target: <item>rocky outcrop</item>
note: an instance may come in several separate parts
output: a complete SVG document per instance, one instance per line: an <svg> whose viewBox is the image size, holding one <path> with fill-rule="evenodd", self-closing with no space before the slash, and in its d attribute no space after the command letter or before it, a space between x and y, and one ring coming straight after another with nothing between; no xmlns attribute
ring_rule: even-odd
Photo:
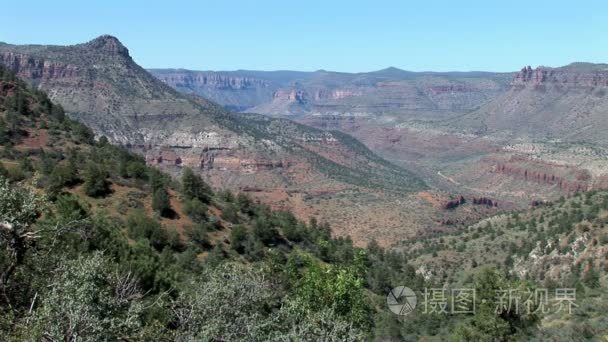
<svg viewBox="0 0 608 342"><path fill-rule="evenodd" d="M532 200L529 205L531 206L529 207L539 207L547 205L549 202L542 200Z"/></svg>
<svg viewBox="0 0 608 342"><path fill-rule="evenodd" d="M472 199L472 203L475 205L484 205L490 207L498 207L498 202L494 200L490 199L486 197L475 197Z"/></svg>
<svg viewBox="0 0 608 342"><path fill-rule="evenodd" d="M608 175L603 175L599 177L595 180L593 187L593 188L599 190L608 190Z"/></svg>
<svg viewBox="0 0 608 342"><path fill-rule="evenodd" d="M125 57L130 58L129 51L117 38L110 35L102 35L86 43L78 45L82 48L87 50L91 50L108 55L116 54Z"/></svg>
<svg viewBox="0 0 608 342"><path fill-rule="evenodd" d="M280 71L240 71L216 72L162 69L151 71L154 75L179 91L196 94L213 100L228 108L237 108L241 111L277 115L325 114L348 113L355 111L361 115L384 114L388 112L409 115L418 111L427 116L432 112L444 116L446 112L463 113L475 109L497 93L507 89L512 76L505 74L479 73L415 73L402 71L359 73L341 73L324 71L308 72Z"/></svg>
<svg viewBox="0 0 608 342"><path fill-rule="evenodd" d="M345 89L335 89L331 90L325 89L321 89L323 90L318 90L314 92L314 100L337 100L350 97L361 96L362 92L361 90Z"/></svg>
<svg viewBox="0 0 608 342"><path fill-rule="evenodd" d="M227 149L191 148L184 148L165 146L151 146L149 145L142 148L141 146L134 146L131 148L145 155L146 162L150 165L163 166L172 166L189 167L196 170L207 171L213 170L226 171L237 171L247 173L287 168L291 165L291 162L281 159L277 160L248 158L234 150Z"/></svg>
<svg viewBox="0 0 608 342"><path fill-rule="evenodd" d="M60 81L64 84L71 84L83 86L82 81L91 80L95 77L92 72L86 68L78 65L79 59L86 59L98 55L103 59L118 58L128 62L132 62L128 49L116 38L108 35L104 35L97 38L86 43L67 47L56 47L55 50L50 49L44 56L37 57L36 54L22 53L12 49L0 49L0 63L15 73L21 78L29 80L33 80L37 83L44 83L50 81ZM71 52L80 56L77 58L73 58L67 54L63 54L59 51L71 49Z"/></svg>
<svg viewBox="0 0 608 342"><path fill-rule="evenodd" d="M576 180L567 180L560 176L556 176L556 175L546 171L544 172L500 163L494 167L494 171L500 173L528 181L551 186L556 186L560 189L567 192L573 192L586 191L589 189L589 185L585 176L576 177Z"/></svg>
<svg viewBox="0 0 608 342"><path fill-rule="evenodd" d="M450 210L448 209L453 209L467 202L463 196L459 196L458 198L447 201L443 206L443 209Z"/></svg>
<svg viewBox="0 0 608 342"><path fill-rule="evenodd" d="M585 68L584 66L579 66L573 65L560 68L554 68L540 67L533 69L529 66L522 68L515 76L511 85L521 87L527 85L531 85L536 86L549 84L563 86L592 87L608 87L608 72L605 68L601 69L589 66Z"/></svg>
<svg viewBox="0 0 608 342"><path fill-rule="evenodd" d="M243 186L245 187L240 187L239 190L243 192L263 192L266 190L258 187L247 186Z"/></svg>
<svg viewBox="0 0 608 342"><path fill-rule="evenodd" d="M474 205L483 205L489 207L498 207L498 202L489 198L485 197L472 197L471 202ZM456 208L468 202L467 201L464 196L460 195L458 198L447 201L442 206L443 209L448 210ZM443 223L446 224L448 223Z"/></svg>
<svg viewBox="0 0 608 342"><path fill-rule="evenodd" d="M433 95L437 95L449 93L462 93L471 92L475 90L463 84L451 84L449 85L442 85L432 86L428 88L429 92Z"/></svg>
<svg viewBox="0 0 608 342"><path fill-rule="evenodd" d="M18 77L25 79L32 79L38 82L43 82L55 79L63 79L65 81L76 83L78 78L85 76L86 72L77 66L62 62L52 61L34 57L24 54L13 52L0 52L0 64L5 66L10 70L16 73Z"/></svg>
<svg viewBox="0 0 608 342"><path fill-rule="evenodd" d="M329 132L326 132L322 134L309 134L311 133L304 134L300 137L297 139L301 141L301 142L308 143L314 143L329 144L336 143L337 139Z"/></svg>
<svg viewBox="0 0 608 342"><path fill-rule="evenodd" d="M257 88L266 88L270 86L268 82L263 80L244 76L236 76L213 72L202 72L190 71L186 72L182 70L173 70L155 74L157 78L169 85L176 88L186 88L190 89L203 88L208 88L222 90L239 90Z"/></svg>
<svg viewBox="0 0 608 342"><path fill-rule="evenodd" d="M290 102L296 102L300 104L306 104L309 99L309 95L306 91L293 89L294 90L279 90L273 93L273 101Z"/></svg>

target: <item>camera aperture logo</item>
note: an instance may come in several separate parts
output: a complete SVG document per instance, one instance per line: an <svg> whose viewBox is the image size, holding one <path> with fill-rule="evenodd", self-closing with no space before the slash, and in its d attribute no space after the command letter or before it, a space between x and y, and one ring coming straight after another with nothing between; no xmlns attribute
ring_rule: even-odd
<svg viewBox="0 0 608 342"><path fill-rule="evenodd" d="M398 315L405 316L412 312L415 308L417 304L417 297L413 290L407 287L403 286L398 286L389 291L387 298L387 303L389 310Z"/></svg>

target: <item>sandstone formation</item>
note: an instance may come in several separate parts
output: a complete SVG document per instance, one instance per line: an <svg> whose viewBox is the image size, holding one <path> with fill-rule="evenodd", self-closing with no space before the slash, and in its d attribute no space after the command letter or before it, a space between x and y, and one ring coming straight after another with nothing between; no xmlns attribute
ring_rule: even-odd
<svg viewBox="0 0 608 342"><path fill-rule="evenodd" d="M217 72L174 69L151 69L152 73L164 82L178 90L211 98L227 108L237 108L242 111L276 115L354 115L371 116L384 114L388 110L414 117L422 114L440 117L469 111L479 106L507 87L511 75L478 72L464 73L415 73L392 68L374 72L353 74L323 71L307 72L278 71L274 72L248 71ZM226 82L210 82L209 79L229 80L229 85L235 84L239 87L226 86Z"/></svg>
<svg viewBox="0 0 608 342"><path fill-rule="evenodd" d="M560 176L543 171L531 170L506 164L499 164L493 169L497 172L528 181L534 182L551 186L557 186L558 188L567 192L574 192L587 191L590 187L585 176L581 176L572 180L567 180Z"/></svg>

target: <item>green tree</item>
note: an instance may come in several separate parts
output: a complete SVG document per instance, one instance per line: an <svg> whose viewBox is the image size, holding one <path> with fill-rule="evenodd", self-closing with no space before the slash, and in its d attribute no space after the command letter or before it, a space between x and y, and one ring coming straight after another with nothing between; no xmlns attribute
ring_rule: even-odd
<svg viewBox="0 0 608 342"><path fill-rule="evenodd" d="M206 264L210 265L211 267L215 267L219 265L220 263L226 259L224 252L221 247L220 244L216 244L212 250L210 251L206 260Z"/></svg>
<svg viewBox="0 0 608 342"><path fill-rule="evenodd" d="M71 129L73 138L76 142L90 145L94 145L95 141L94 140L94 134L92 130L83 124L79 122L75 121L70 121Z"/></svg>
<svg viewBox="0 0 608 342"><path fill-rule="evenodd" d="M85 192L88 196L95 197L101 197L106 195L110 193L110 184L107 179L108 175L107 171L100 166L90 161L84 173L84 182L83 187Z"/></svg>
<svg viewBox="0 0 608 342"><path fill-rule="evenodd" d="M10 132L6 122L5 122L3 118L0 117L0 145L8 145L10 142Z"/></svg>
<svg viewBox="0 0 608 342"><path fill-rule="evenodd" d="M250 198L245 194L241 192L237 195L236 202L238 209L243 213L248 215L252 215L253 213L253 204Z"/></svg>
<svg viewBox="0 0 608 342"><path fill-rule="evenodd" d="M158 170L154 168L149 168L148 171L148 175L149 183L151 187L152 191L152 193L156 192L157 190L165 187L167 182L166 176L163 174Z"/></svg>
<svg viewBox="0 0 608 342"><path fill-rule="evenodd" d="M476 310L474 316L469 320L462 322L457 326L450 338L455 341L507 341L514 333L534 324L538 318L533 314L530 315L507 309L496 311L496 297L500 290L505 290L519 288L520 282L509 282L503 274L498 269L491 267L484 267L476 274L474 282L476 294Z"/></svg>
<svg viewBox="0 0 608 342"><path fill-rule="evenodd" d="M134 239L147 239L156 250L161 251L165 246L169 245L169 237L158 221L147 216L141 211L136 211L127 218L127 228L130 236Z"/></svg>
<svg viewBox="0 0 608 342"><path fill-rule="evenodd" d="M81 202L78 197L72 194L66 194L58 197L55 203L56 213L62 222L68 222L82 220L88 217L89 213L87 209Z"/></svg>
<svg viewBox="0 0 608 342"><path fill-rule="evenodd" d="M238 223L239 221L238 210L236 206L232 203L228 203L223 209L222 212L221 217L227 221L233 223Z"/></svg>
<svg viewBox="0 0 608 342"><path fill-rule="evenodd" d="M290 304L293 309L300 312L306 312L317 311L323 308L328 308L343 318L360 326L369 326L369 309L364 300L365 296L363 291L364 281L360 274L361 270L357 264L347 267L332 265L321 266L318 262L310 260L309 264L301 278L296 281L295 295L290 299Z"/></svg>
<svg viewBox="0 0 608 342"><path fill-rule="evenodd" d="M197 198L190 199L192 200L187 200L184 204L184 211L193 221L197 223L201 223L206 221L208 216L207 212L208 210L207 206L203 203Z"/></svg>
<svg viewBox="0 0 608 342"><path fill-rule="evenodd" d="M97 340L101 336L109 340L136 339L141 329L141 317L144 307L137 280L129 273L116 272L117 266L106 261L101 254L97 253L89 257L82 257L73 261L64 261L55 272L55 276L41 298L41 303L34 313L32 323L28 333L34 340L57 340L74 341L79 340L88 341Z"/></svg>
<svg viewBox="0 0 608 342"><path fill-rule="evenodd" d="M582 280L584 284L591 288L595 288L600 286L599 278L599 274L595 268L592 261L589 261L587 267L584 272L583 275Z"/></svg>
<svg viewBox="0 0 608 342"><path fill-rule="evenodd" d="M165 188L159 188L154 192L152 200L152 208L162 216L165 217L171 217L174 213L171 207L170 202L169 194Z"/></svg>
<svg viewBox="0 0 608 342"><path fill-rule="evenodd" d="M260 241L266 245L270 245L276 243L279 236L277 230L270 224L269 220L261 219L256 219L253 223L253 230L254 236L258 238Z"/></svg>
<svg viewBox="0 0 608 342"><path fill-rule="evenodd" d="M4 298L3 302L10 305L10 300L6 290L10 279L19 266L23 264L25 256L31 246L32 242L40 238L43 234L51 232L55 230L54 228L46 232L43 227L37 228L32 226L40 212L44 207L44 203L33 193L24 189L12 187L5 178L0 177L0 246L3 246L7 253L2 259L3 264L3 268L0 272L0 293Z"/></svg>
<svg viewBox="0 0 608 342"><path fill-rule="evenodd" d="M235 225L232 229L230 237L231 248L241 254L245 251L246 242L248 239L248 233L245 227L241 225Z"/></svg>
<svg viewBox="0 0 608 342"><path fill-rule="evenodd" d="M199 175L195 175L190 168L184 168L182 175L182 191L185 197L189 199L197 199L204 203L209 203L210 199L213 194L211 187L206 183L205 183Z"/></svg>
<svg viewBox="0 0 608 342"><path fill-rule="evenodd" d="M193 226L186 229L186 232L191 241L195 243L200 247L204 248L209 246L209 242L207 234L208 233L206 224L197 224Z"/></svg>
<svg viewBox="0 0 608 342"><path fill-rule="evenodd" d="M127 163L126 168L126 173L128 177L140 179L144 179L146 175L146 167L144 163L136 161L131 161Z"/></svg>
<svg viewBox="0 0 608 342"><path fill-rule="evenodd" d="M59 164L54 167L51 173L48 178L46 186L47 193L48 193L50 198L53 199L60 194L63 187L68 186L72 186L78 183L79 179L77 170L74 164L70 162L66 164Z"/></svg>
<svg viewBox="0 0 608 342"><path fill-rule="evenodd" d="M0 178L7 178L9 176L9 172L8 171L0 161Z"/></svg>

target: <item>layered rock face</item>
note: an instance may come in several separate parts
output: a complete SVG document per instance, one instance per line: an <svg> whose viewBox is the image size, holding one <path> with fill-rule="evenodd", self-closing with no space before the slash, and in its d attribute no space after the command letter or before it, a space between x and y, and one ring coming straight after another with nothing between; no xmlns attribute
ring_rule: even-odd
<svg viewBox="0 0 608 342"><path fill-rule="evenodd" d="M70 79L75 80L76 78L85 76L83 70L73 65L59 62L48 61L41 59L39 59L23 54L11 52L0 53L0 59L2 64L8 67L12 70L16 70L19 77L26 79L35 79L40 82L44 82L53 79L61 78L67 81Z"/></svg>
<svg viewBox="0 0 608 342"><path fill-rule="evenodd" d="M564 191L572 193L575 192L586 191L590 189L590 176L581 170L577 171L574 180L567 180L562 176L557 176L552 173L555 169L555 167L548 166L545 171L541 171L512 166L507 164L498 164L495 168L496 172L502 173L514 177L528 181L551 186L555 186Z"/></svg>
<svg viewBox="0 0 608 342"><path fill-rule="evenodd" d="M533 69L529 66L522 68L520 72L516 74L512 83L513 86L529 84L535 85L550 84L563 86L594 87L608 87L608 69L591 65L581 64L577 69L576 64L569 67L559 68L550 68L540 67Z"/></svg>
<svg viewBox="0 0 608 342"><path fill-rule="evenodd" d="M153 71L155 76L164 83L184 93L191 94L204 97L221 104L227 109L237 111L243 111L256 105L260 100L269 101L277 88L269 81L252 76L235 73L230 73L198 71L194 71L178 69L161 69Z"/></svg>
<svg viewBox="0 0 608 342"><path fill-rule="evenodd" d="M154 74L176 89L210 97L222 105L238 110L279 116L288 115L307 121L310 117L335 116L371 117L380 120L406 121L411 120L435 121L439 127L474 133L493 133L529 138L557 137L570 140L588 140L608 143L608 139L600 130L608 127L608 122L602 114L608 109L608 66L601 64L575 63L564 67L556 68L526 66L517 73L484 73L480 72L458 73L414 73L392 68L376 72L353 74L322 71L303 73L290 72L278 76L270 72L241 71L227 72L200 72L203 79L196 84L185 86L179 80L195 72L184 70L160 71L152 70ZM208 82L210 75L230 82Z"/></svg>
<svg viewBox="0 0 608 342"><path fill-rule="evenodd" d="M374 178L383 178L371 175L380 172L402 172L370 153L363 158L353 158L361 153L350 140L329 142L326 133L285 121L266 119L255 116L236 115L205 99L188 97L179 93L147 72L133 61L127 49L117 38L105 35L86 43L69 46L47 46L39 45L23 46L0 44L0 62L24 79L46 91L54 101L62 105L68 114L92 127L97 134L104 135L114 142L124 144L145 155L150 164L155 164L174 172L180 171L174 167L188 166L207 174L220 185L229 178L232 185L245 186L260 182L260 178L238 177L245 174L257 174L273 187L300 186L289 168L297 164L306 166L311 174L324 181L348 183L367 176L352 176L365 170ZM166 72L163 79L168 83L242 92L265 90L270 98L273 91L269 82L249 76L225 75L218 73L184 73ZM339 180L330 172L328 164L337 169L345 168L338 173L349 176ZM303 100L303 94L295 93L295 97ZM355 166L355 173L345 170Z"/></svg>
<svg viewBox="0 0 608 342"><path fill-rule="evenodd" d="M123 143L144 143L140 128L148 123L150 117L165 118L178 117L200 113L200 109L168 87L159 82L132 60L127 49L116 38L109 36L101 36L87 43L70 46L50 46L34 45L30 46L0 45L0 63L6 66L19 76L46 91L52 100L62 105L70 115L84 122L98 132L108 136L113 141Z"/></svg>
<svg viewBox="0 0 608 342"><path fill-rule="evenodd" d="M539 67L534 69L527 66L514 76L509 90L489 101L477 110L449 124L464 130L484 131L483 133L509 135L515 137L559 139L563 141L608 143L608 137L604 133L608 127L608 120L604 114L608 109L608 65L583 63L574 63L567 66L556 68Z"/></svg>
<svg viewBox="0 0 608 342"><path fill-rule="evenodd" d="M267 72L245 71L221 72L203 72L184 70L150 70L153 74L175 89L208 97L229 108L238 108L242 111L276 115L359 115L376 116L390 110L407 117L430 113L442 117L464 112L480 105L499 92L507 88L510 76L490 73L412 73L393 68L376 72L353 74L322 71L305 73L301 72ZM216 77L239 85L238 87L226 86L223 82L211 83L207 80L211 77ZM191 75L196 75L196 82L185 82Z"/></svg>
<svg viewBox="0 0 608 342"><path fill-rule="evenodd" d="M228 90L241 90L251 88L266 88L271 85L266 81L250 77L242 76L234 76L213 72L181 72L177 70L157 74L157 77L162 81L176 88L188 88L192 89L202 87L214 88Z"/></svg>

